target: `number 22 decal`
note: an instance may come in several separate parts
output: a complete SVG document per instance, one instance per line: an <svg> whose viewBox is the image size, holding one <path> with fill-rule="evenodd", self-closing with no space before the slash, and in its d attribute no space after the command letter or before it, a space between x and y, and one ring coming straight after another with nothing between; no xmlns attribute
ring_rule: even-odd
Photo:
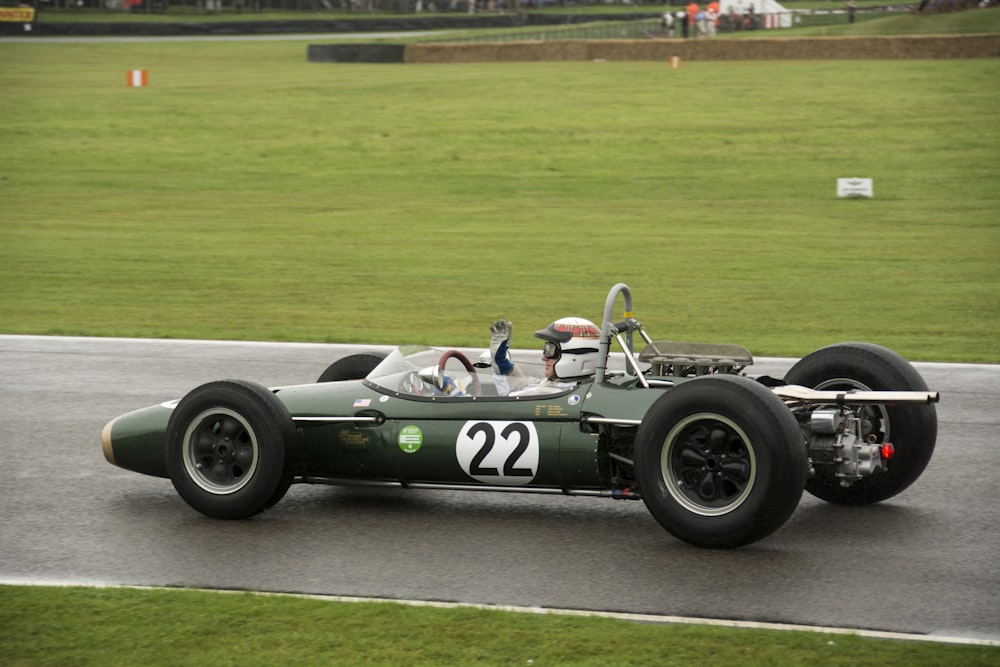
<svg viewBox="0 0 1000 667"><path fill-rule="evenodd" d="M522 485L530 483L537 472L539 453L538 435L532 422L483 421L470 422L463 424L456 443L456 454L460 465L469 476L483 483L506 485Z"/></svg>

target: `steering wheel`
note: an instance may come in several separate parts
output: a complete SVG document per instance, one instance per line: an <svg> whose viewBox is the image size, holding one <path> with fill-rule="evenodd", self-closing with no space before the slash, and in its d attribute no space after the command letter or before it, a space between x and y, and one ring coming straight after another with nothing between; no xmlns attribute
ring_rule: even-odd
<svg viewBox="0 0 1000 667"><path fill-rule="evenodd" d="M470 374L472 379L472 394L477 397L482 397L482 386L475 367L467 357L462 352L452 349L444 352L439 360L438 365L443 375L447 361L451 358L456 358Z"/></svg>

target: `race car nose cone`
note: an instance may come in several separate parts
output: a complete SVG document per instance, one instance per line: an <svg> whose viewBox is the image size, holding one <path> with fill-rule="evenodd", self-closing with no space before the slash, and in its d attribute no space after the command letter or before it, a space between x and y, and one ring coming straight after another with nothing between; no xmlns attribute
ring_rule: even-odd
<svg viewBox="0 0 1000 667"><path fill-rule="evenodd" d="M111 438L111 435L113 426L117 420L117 418L111 421L103 428L101 436L102 449L104 456L109 463L115 464L114 455Z"/></svg>

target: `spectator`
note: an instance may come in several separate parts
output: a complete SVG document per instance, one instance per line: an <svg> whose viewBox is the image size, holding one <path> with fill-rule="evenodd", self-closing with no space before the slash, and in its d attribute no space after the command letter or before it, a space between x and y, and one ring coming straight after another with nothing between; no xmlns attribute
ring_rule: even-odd
<svg viewBox="0 0 1000 667"><path fill-rule="evenodd" d="M661 29L666 37L671 38L674 36L674 17L672 11L665 11L661 20Z"/></svg>
<svg viewBox="0 0 1000 667"><path fill-rule="evenodd" d="M700 7L697 2L691 2L686 8L686 16L688 25L694 28L697 35L697 16L700 11Z"/></svg>
<svg viewBox="0 0 1000 667"><path fill-rule="evenodd" d="M696 15L695 19L696 29L697 27L696 34L699 37L703 37L707 36L707 29L706 24L707 10L699 10Z"/></svg>
<svg viewBox="0 0 1000 667"><path fill-rule="evenodd" d="M705 21L706 33L708 37L715 37L717 24L719 17L719 3L714 0L707 5Z"/></svg>

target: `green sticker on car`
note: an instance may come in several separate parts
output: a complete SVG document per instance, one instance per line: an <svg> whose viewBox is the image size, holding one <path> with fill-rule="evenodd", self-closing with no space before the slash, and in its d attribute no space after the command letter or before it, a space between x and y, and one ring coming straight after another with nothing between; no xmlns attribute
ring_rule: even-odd
<svg viewBox="0 0 1000 667"><path fill-rule="evenodd" d="M413 424L402 428L399 433L398 438L398 444L401 450L406 453L414 453L421 449L423 437L421 429Z"/></svg>

